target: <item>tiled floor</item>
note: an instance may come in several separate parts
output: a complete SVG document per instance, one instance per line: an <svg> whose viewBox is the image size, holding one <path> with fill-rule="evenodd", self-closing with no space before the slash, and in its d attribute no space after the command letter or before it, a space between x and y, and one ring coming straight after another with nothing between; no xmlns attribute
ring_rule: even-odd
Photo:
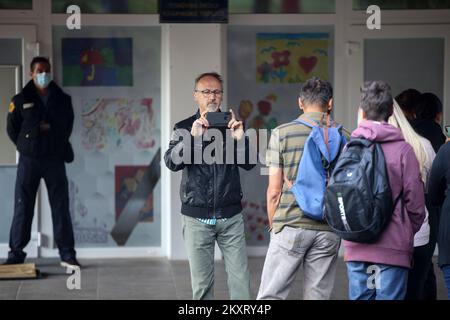
<svg viewBox="0 0 450 320"><path fill-rule="evenodd" d="M84 267L81 271L81 290L69 290L66 283L70 275L66 274L64 269L59 266L59 261L54 259L44 259L35 261L43 275L42 279L18 281L0 281L0 300L9 299L152 299L162 300L191 299L191 293L189 267L186 261L169 261L165 259L135 259L113 260L87 260L81 261ZM346 269L343 261L339 260L335 286L332 299L347 299L347 282ZM219 261L216 265L215 295L217 299L228 299L225 268L223 262ZM251 258L249 261L251 273L251 289L255 296L257 291L264 260L260 258ZM446 299L446 290L440 270L436 270L438 285L438 299ZM301 282L299 276L291 293L290 299L298 299L301 295Z"/></svg>

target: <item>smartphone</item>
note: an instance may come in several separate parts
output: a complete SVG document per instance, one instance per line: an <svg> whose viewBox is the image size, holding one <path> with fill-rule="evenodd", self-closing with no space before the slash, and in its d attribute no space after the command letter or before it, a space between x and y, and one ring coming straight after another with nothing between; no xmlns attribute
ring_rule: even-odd
<svg viewBox="0 0 450 320"><path fill-rule="evenodd" d="M445 129L447 137L450 138L450 126L445 126Z"/></svg>
<svg viewBox="0 0 450 320"><path fill-rule="evenodd" d="M231 117L231 112L209 112L207 113L206 114L206 119L208 122L210 127L227 127L229 122L231 121L232 115Z"/></svg>

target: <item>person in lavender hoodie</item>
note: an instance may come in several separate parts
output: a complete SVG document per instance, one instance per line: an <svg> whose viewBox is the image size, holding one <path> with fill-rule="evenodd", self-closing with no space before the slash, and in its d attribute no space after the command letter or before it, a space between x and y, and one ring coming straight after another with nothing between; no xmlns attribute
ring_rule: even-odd
<svg viewBox="0 0 450 320"><path fill-rule="evenodd" d="M352 134L352 137L361 137L381 144L385 159L394 205L394 210L390 221L382 233L376 241L369 244L343 241L344 251L344 257L347 267L349 283L349 299L354 300L403 300L407 291L408 272L412 265L414 235L420 229L425 217L424 192L424 185L422 181L418 162L413 149L404 139L400 130L386 122L393 113L393 99L390 86L382 81L366 82L361 89L361 102L360 107L363 120Z"/></svg>

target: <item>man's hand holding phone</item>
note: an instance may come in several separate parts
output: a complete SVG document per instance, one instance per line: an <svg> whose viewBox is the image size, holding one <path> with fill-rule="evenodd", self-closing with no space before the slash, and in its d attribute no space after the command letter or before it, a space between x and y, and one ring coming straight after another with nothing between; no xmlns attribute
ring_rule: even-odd
<svg viewBox="0 0 450 320"><path fill-rule="evenodd" d="M229 123L228 124L228 128L230 128L232 132L232 137L236 140L241 140L244 134L243 122L237 120L234 113L232 109L230 109L231 115L232 117Z"/></svg>
<svg viewBox="0 0 450 320"><path fill-rule="evenodd" d="M210 127L228 127L231 131L231 136L236 140L241 140L244 134L243 125L242 121L238 121L235 116L234 112L231 108L229 112L204 112L199 119L194 122L191 131L191 135L195 137L203 135L206 130Z"/></svg>
<svg viewBox="0 0 450 320"><path fill-rule="evenodd" d="M191 131L191 135L194 137L202 136L203 134L209 126L209 124L206 118L206 116L207 112L203 112L205 113L201 114L201 117L194 122Z"/></svg>

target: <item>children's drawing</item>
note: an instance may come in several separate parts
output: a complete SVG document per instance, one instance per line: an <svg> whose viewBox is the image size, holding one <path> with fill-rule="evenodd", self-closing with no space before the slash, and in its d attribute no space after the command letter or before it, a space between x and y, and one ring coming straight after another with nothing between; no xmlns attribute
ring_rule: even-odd
<svg viewBox="0 0 450 320"><path fill-rule="evenodd" d="M112 98L110 99L98 99L85 101L83 104L82 119L82 144L86 150L99 150L109 148L129 148L133 146L138 150L147 150L153 148L156 142L156 136L159 132L154 117L151 98L139 99Z"/></svg>
<svg viewBox="0 0 450 320"><path fill-rule="evenodd" d="M133 86L133 53L132 38L62 38L62 45L63 85L66 86Z"/></svg>
<svg viewBox="0 0 450 320"><path fill-rule="evenodd" d="M269 237L268 228L268 222L266 206L257 203L244 201L242 203L243 209L243 213L245 218L246 240L253 244L262 243L266 243Z"/></svg>
<svg viewBox="0 0 450 320"><path fill-rule="evenodd" d="M328 68L328 52L330 35L326 33L299 33L295 34L285 33L259 33L257 36L257 51L256 55L257 71L257 83L271 84L294 83L300 83L314 76L324 79L329 79Z"/></svg>

